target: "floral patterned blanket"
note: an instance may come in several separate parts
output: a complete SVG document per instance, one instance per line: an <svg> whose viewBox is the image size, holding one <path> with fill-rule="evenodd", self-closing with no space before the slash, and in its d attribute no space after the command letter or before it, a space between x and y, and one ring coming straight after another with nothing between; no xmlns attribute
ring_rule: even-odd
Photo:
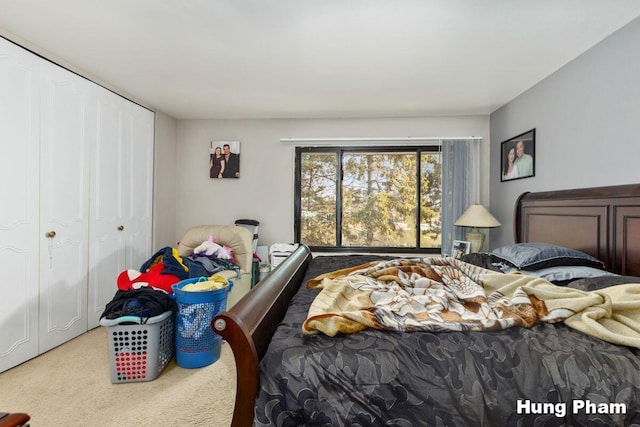
<svg viewBox="0 0 640 427"><path fill-rule="evenodd" d="M377 261L321 275L307 282L307 287L321 290L310 307L307 318L302 327L304 334L324 333L329 336L360 331L366 328L401 331L494 331L519 326L528 328L540 322L564 322L569 326L608 341L640 348L640 284L627 284L590 292L555 285L543 279L519 274L501 274L450 257L423 258Z"/></svg>

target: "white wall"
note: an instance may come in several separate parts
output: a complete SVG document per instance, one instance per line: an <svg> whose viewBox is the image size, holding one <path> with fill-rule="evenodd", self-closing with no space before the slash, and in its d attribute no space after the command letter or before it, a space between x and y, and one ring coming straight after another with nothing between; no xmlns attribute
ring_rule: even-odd
<svg viewBox="0 0 640 427"><path fill-rule="evenodd" d="M279 142L282 137L375 137L408 136L478 136L484 138L481 151L482 166L481 171L481 201L486 204L489 199L487 180L489 148L489 116L454 117L351 119L196 120L179 120L177 128L177 188L176 239L180 238L186 229L196 224L231 224L238 218L248 218L260 221L260 245L293 241L294 155L294 144ZM241 144L241 179L210 179L208 175L209 147L210 140L239 140Z"/></svg>
<svg viewBox="0 0 640 427"><path fill-rule="evenodd" d="M492 247L513 243L513 209L516 198L524 192L616 185L640 182L639 158L640 151L640 18L629 24L491 115L491 211L504 226L491 231ZM535 177L500 183L500 143L532 128L536 128L536 153Z"/></svg>

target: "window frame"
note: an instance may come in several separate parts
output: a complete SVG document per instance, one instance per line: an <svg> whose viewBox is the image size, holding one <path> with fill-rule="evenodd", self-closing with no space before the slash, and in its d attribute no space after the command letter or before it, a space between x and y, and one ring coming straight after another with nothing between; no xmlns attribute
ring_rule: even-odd
<svg viewBox="0 0 640 427"><path fill-rule="evenodd" d="M342 246L342 184L336 187L336 246L308 246L312 251L321 252L354 253L406 253L437 254L441 253L441 247L425 248L419 247L420 241L420 208L422 197L420 190L421 182L421 166L422 153L441 153L441 143L419 145L387 145L383 146L373 145L325 146L295 146L294 175L294 236L295 242L300 243L301 239L301 199L302 195L301 180L302 153L336 153L338 158L336 176L336 182L342 183L342 177L343 157L345 153L371 152L378 153L413 153L417 156L416 169L416 212L415 237L416 247L391 247L377 246L373 247L361 246Z"/></svg>

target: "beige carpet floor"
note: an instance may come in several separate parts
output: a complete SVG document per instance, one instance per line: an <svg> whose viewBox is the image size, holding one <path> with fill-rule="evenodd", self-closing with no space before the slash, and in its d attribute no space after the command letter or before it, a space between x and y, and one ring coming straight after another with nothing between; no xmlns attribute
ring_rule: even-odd
<svg viewBox="0 0 640 427"><path fill-rule="evenodd" d="M174 358L155 380L146 382L111 384L110 357L106 327L98 327L38 357L0 374L0 412L24 412L31 415L31 427L66 426L197 426L225 427L231 424L236 386L235 363L230 347L223 342L220 358L214 363L203 368L187 369L177 366Z"/></svg>

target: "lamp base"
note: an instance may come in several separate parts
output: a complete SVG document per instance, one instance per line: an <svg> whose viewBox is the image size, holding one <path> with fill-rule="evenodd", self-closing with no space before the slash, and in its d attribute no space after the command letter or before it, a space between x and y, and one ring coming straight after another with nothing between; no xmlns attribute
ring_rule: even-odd
<svg viewBox="0 0 640 427"><path fill-rule="evenodd" d="M473 229L465 234L465 239L471 243L470 251L475 253L480 252L483 246L485 237L483 233L479 232L477 228L474 227Z"/></svg>

